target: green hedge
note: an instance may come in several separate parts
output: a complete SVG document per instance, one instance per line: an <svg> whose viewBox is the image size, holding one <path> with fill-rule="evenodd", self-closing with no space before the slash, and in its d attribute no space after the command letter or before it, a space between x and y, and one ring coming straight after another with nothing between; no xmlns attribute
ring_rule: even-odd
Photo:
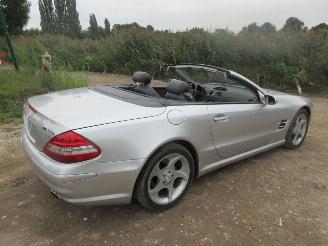
<svg viewBox="0 0 328 246"><path fill-rule="evenodd" d="M180 63L202 63L225 67L242 73L254 80L259 74L264 76L268 84L272 86L287 87L293 86L295 77L302 78L301 83L306 84L310 82L317 85L328 85L328 34L311 31L307 31L291 33L277 32L267 34L243 32L236 34L225 31L210 33L199 29L195 31L171 33L167 32L155 32L134 28L118 32L105 39L96 40L82 39L71 39L66 37L45 35L37 36L22 36L14 38L19 62L25 67L31 67L38 70L41 66L41 54L47 50L52 55L54 68L63 68L73 71L112 72L130 74L134 71L140 69L154 73L163 68L165 64ZM305 76L298 77L299 73Z"/></svg>

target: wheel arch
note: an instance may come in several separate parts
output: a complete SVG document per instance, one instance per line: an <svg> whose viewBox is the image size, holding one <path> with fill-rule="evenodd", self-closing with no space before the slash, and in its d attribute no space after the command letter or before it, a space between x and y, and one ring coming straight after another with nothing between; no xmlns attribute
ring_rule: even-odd
<svg viewBox="0 0 328 246"><path fill-rule="evenodd" d="M307 105L303 105L305 106L297 107L296 109L296 113L294 112L292 120L291 118L291 123L293 120L300 111L303 110L307 111L309 115L309 121L311 118L311 108ZM290 124L288 129L289 131L289 129L291 126L291 124ZM287 137L288 131L286 133L286 137Z"/></svg>
<svg viewBox="0 0 328 246"><path fill-rule="evenodd" d="M311 111L310 107L306 105L307 106L302 106L304 107L300 108L305 110L309 113L309 117L311 117Z"/></svg>
<svg viewBox="0 0 328 246"><path fill-rule="evenodd" d="M146 159L143 166L138 175L136 181L134 185L133 192L133 197L135 192L136 186L140 177L142 170L148 162L150 158L162 148L167 145L173 143L179 144L180 145L184 147L189 151L193 158L194 162L194 179L198 177L199 171L199 160L198 153L196 149L193 144L188 141L184 139L173 139L163 143L155 148L155 150L151 152L149 156Z"/></svg>
<svg viewBox="0 0 328 246"><path fill-rule="evenodd" d="M170 143L176 143L184 147L189 151L193 158L194 162L194 179L198 176L199 172L199 159L197 151L193 144L185 140L177 140Z"/></svg>
<svg viewBox="0 0 328 246"><path fill-rule="evenodd" d="M197 177L199 172L199 158L197 150L193 144L189 141L185 139L181 138L177 138L175 139L171 139L157 146L149 155L146 159L145 161L145 165L152 156L158 151L165 146L169 144L174 143L178 144L184 147L189 151L193 158L194 162L194 177Z"/></svg>

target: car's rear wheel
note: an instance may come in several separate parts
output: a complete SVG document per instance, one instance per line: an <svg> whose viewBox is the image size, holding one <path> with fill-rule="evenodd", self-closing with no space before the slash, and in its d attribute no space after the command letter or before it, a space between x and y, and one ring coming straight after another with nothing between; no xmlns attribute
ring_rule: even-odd
<svg viewBox="0 0 328 246"><path fill-rule="evenodd" d="M309 114L307 110L301 109L296 115L291 123L288 133L287 133L285 146L291 149L295 149L301 146L306 136L308 130L309 122Z"/></svg>
<svg viewBox="0 0 328 246"><path fill-rule="evenodd" d="M191 154L186 148L178 144L172 143L163 147L151 157L142 171L139 177L136 185L135 196L136 200L143 206L148 209L155 210L165 210L174 206L181 200L188 189L193 179L194 173L194 162Z"/></svg>

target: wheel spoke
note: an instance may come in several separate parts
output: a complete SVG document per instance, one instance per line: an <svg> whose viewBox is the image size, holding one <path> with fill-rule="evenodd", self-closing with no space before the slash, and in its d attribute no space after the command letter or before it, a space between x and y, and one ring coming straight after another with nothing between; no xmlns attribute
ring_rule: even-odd
<svg viewBox="0 0 328 246"><path fill-rule="evenodd" d="M175 188L173 186L173 182L172 182L167 186L168 192L168 201L171 202L175 191Z"/></svg>
<svg viewBox="0 0 328 246"><path fill-rule="evenodd" d="M301 128L301 138L303 139L306 133L307 123L304 123Z"/></svg>
<svg viewBox="0 0 328 246"><path fill-rule="evenodd" d="M174 169L174 165L180 160L183 158L180 156L171 156L173 157L169 159L169 163L167 167L167 169L172 169L170 170Z"/></svg>
<svg viewBox="0 0 328 246"><path fill-rule="evenodd" d="M189 175L184 172L180 170L176 170L174 173L175 176L173 177L177 178L181 178L185 180L186 181L188 181L189 177Z"/></svg>
<svg viewBox="0 0 328 246"><path fill-rule="evenodd" d="M293 142L296 146L297 144L297 143L299 136L298 134L295 134L293 138Z"/></svg>
<svg viewBox="0 0 328 246"><path fill-rule="evenodd" d="M301 121L300 121L299 125L301 126L307 123L307 120L305 119Z"/></svg>
<svg viewBox="0 0 328 246"><path fill-rule="evenodd" d="M165 188L166 188L160 181L154 189L149 189L149 195L152 196L158 197L159 190L160 191Z"/></svg>
<svg viewBox="0 0 328 246"><path fill-rule="evenodd" d="M154 174L158 177L162 176L163 173L165 169L166 168L160 169L160 164L157 164L153 171L154 171Z"/></svg>

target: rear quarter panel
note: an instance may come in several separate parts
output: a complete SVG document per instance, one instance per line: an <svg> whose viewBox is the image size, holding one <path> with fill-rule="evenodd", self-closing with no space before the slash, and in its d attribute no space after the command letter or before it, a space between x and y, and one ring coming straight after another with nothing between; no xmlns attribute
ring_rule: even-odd
<svg viewBox="0 0 328 246"><path fill-rule="evenodd" d="M101 148L102 154L98 162L104 162L104 163L117 161L139 159L147 159L159 148L167 143L177 140L184 140L192 144L197 151L198 157L200 161L200 165L204 165L216 161L218 157L215 149L213 145L206 106L202 105L187 105L189 106L168 107L165 114L158 116L141 119L125 121L75 130L80 134L86 137L95 143ZM168 121L167 113L173 110L179 110L183 112L185 116L185 121L179 125L174 125Z"/></svg>

